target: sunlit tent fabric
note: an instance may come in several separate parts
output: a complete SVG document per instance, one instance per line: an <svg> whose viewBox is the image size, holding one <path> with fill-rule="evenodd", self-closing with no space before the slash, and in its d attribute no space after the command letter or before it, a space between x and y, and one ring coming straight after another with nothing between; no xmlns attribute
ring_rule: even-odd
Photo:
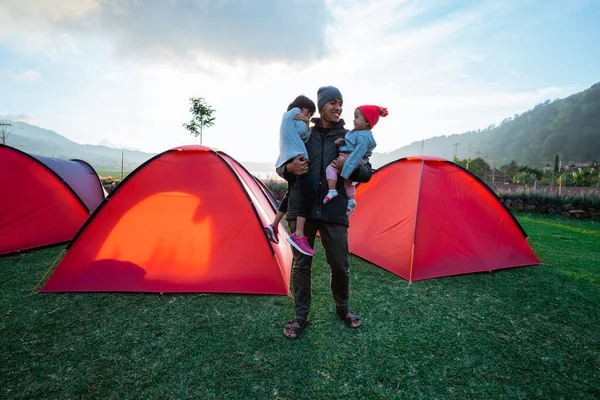
<svg viewBox="0 0 600 400"><path fill-rule="evenodd" d="M370 182L358 185L356 193L357 209L350 218L349 241L350 252L410 281L453 275L539 264L539 261L527 242L524 230L491 189L470 172L452 162L436 157L423 156L403 158L386 165L375 172Z"/></svg>
<svg viewBox="0 0 600 400"><path fill-rule="evenodd" d="M178 147L161 153L133 171L107 198L67 247L66 254L43 288L43 292L75 292L92 291L115 292L209 292L263 294L288 294L292 254L282 225L279 245L271 244L263 232L263 227L273 219L276 211L266 188L236 161L224 153L198 145Z"/></svg>
<svg viewBox="0 0 600 400"><path fill-rule="evenodd" d="M0 197L0 255L68 242L72 239L90 215L104 199L105 193L97 174L89 164L81 160L71 160L31 155L9 146L0 145L0 185L2 189Z"/></svg>

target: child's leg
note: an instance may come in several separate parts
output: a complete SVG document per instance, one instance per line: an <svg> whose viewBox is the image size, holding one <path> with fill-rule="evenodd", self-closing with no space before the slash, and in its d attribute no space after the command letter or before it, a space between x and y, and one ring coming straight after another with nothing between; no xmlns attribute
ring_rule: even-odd
<svg viewBox="0 0 600 400"><path fill-rule="evenodd" d="M304 227L306 222L306 218L304 217L298 216L296 220L296 229L295 231L296 237L300 238L304 236Z"/></svg>
<svg viewBox="0 0 600 400"><path fill-rule="evenodd" d="M336 186L339 174L338 170L334 168L332 164L329 164L326 169L326 176L329 190L336 190Z"/></svg>
<svg viewBox="0 0 600 400"><path fill-rule="evenodd" d="M268 239L273 242L277 244L279 243L278 236L278 228L281 221L284 216L287 212L288 204L289 192L289 188L290 182L288 182L288 187L285 195L281 202L280 206L275 218L272 223L264 227L264 231Z"/></svg>
<svg viewBox="0 0 600 400"><path fill-rule="evenodd" d="M300 238L304 236L304 229L306 218L309 214L315 200L316 190L316 183L311 173L309 172L297 177L297 181L300 189L300 199L297 216L295 233L296 237Z"/></svg>
<svg viewBox="0 0 600 400"><path fill-rule="evenodd" d="M356 204L355 197L355 192L356 190L354 185L353 185L351 180L345 178L344 182L344 186L348 201L346 213L349 217L354 211L357 203Z"/></svg>
<svg viewBox="0 0 600 400"><path fill-rule="evenodd" d="M289 184L285 194L285 195L280 204L279 209L273 222L271 225L275 227L276 230L280 222L287 212L288 207L289 191L290 193Z"/></svg>
<svg viewBox="0 0 600 400"><path fill-rule="evenodd" d="M352 181L348 179L345 179L344 182L344 187L346 195L348 199L354 199L355 195L355 186L354 186Z"/></svg>
<svg viewBox="0 0 600 400"><path fill-rule="evenodd" d="M310 246L305 236L304 229L306 221L306 217L309 215L310 209L314 203L316 185L315 181L310 172L299 176L297 179L300 191L300 202L296 222L295 232L287 238L287 241L295 248L303 254L310 256L314 256L314 252Z"/></svg>
<svg viewBox="0 0 600 400"><path fill-rule="evenodd" d="M329 190L323 201L323 204L326 204L338 195L336 188L338 177L339 172L330 163L326 169L326 175L328 187Z"/></svg>
<svg viewBox="0 0 600 400"><path fill-rule="evenodd" d="M285 213L281 211L278 211L274 220L273 221L272 225L277 226L279 225L282 219L285 215Z"/></svg>

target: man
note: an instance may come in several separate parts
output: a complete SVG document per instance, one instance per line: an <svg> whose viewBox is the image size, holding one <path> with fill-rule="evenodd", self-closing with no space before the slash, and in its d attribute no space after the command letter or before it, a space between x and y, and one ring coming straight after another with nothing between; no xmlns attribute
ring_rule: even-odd
<svg viewBox="0 0 600 400"><path fill-rule="evenodd" d="M325 172L327 165L337 158L338 152L335 140L344 137L347 131L344 127L344 122L341 116L343 109L343 98L341 92L333 86L325 86L318 89L317 100L320 117L312 120L311 136L306 145L309 161L305 160L300 156L278 168L277 173L284 178L290 174L300 175L310 170L317 183L315 200L306 223L304 232L312 248L318 230L326 255L327 261L331 268L331 288L338 314L350 328L358 328L362 323L360 316L349 309L348 305L349 297L348 218L346 214L347 200L343 186L343 180L338 180L338 192L344 194L323 205L323 199L328 190ZM284 328L284 334L290 338L298 337L308 322L311 299L311 267L313 258L294 250L294 267L292 273L295 318ZM294 184L290 189L287 218L291 232L295 231L299 199L298 191ZM368 182L371 177L371 167L368 163L357 168L350 177L354 182Z"/></svg>

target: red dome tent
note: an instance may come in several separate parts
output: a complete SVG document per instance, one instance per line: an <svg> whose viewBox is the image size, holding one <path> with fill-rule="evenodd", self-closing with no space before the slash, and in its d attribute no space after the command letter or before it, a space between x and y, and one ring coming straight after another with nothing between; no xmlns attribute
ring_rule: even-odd
<svg viewBox="0 0 600 400"><path fill-rule="evenodd" d="M263 227L273 219L276 211L266 189L238 163L226 154L206 147L194 145L171 149L156 156L135 170L115 189L82 228L67 248L67 253L42 290L44 292L216 292L262 294L288 294L292 255L283 228L279 231L283 235L278 246L269 242L263 232Z"/></svg>
<svg viewBox="0 0 600 400"><path fill-rule="evenodd" d="M0 255L63 243L70 241L89 216L104 199L105 192L95 171L89 164L80 160L68 160L32 155L8 146L0 145L0 185L2 192L0 199Z"/></svg>
<svg viewBox="0 0 600 400"><path fill-rule="evenodd" d="M520 225L492 191L473 174L452 162L436 157L421 156L404 158L386 165L375 172L370 183L357 185L356 198L358 207L350 218L349 241L350 252L410 281L513 267L540 264L526 240L527 236Z"/></svg>

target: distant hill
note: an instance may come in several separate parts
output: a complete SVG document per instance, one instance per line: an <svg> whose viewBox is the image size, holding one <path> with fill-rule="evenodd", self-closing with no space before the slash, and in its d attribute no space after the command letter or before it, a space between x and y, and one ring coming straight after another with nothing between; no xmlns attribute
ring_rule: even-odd
<svg viewBox="0 0 600 400"><path fill-rule="evenodd" d="M89 163L96 169L120 169L123 150L123 165L125 169L132 170L153 156L155 154L123 149L119 149L97 145L88 145L76 143L53 131L41 128L27 123L16 121L7 121L12 124L14 129L8 138L6 144L17 148L28 153L45 156L69 159L81 159Z"/></svg>
<svg viewBox="0 0 600 400"><path fill-rule="evenodd" d="M588 89L563 99L545 102L522 114L507 118L498 126L491 125L485 129L446 136L436 137L417 142L385 154L374 153L371 160L375 168L402 157L421 154L430 155L452 160L455 153L455 144L458 143L458 157L462 159L469 157L467 146L471 145L470 158L483 157L500 160L498 165L508 164L513 160L519 164L535 167L540 167L549 163L553 164L556 154L565 162L584 162L600 160L600 83L596 83Z"/></svg>
<svg viewBox="0 0 600 400"><path fill-rule="evenodd" d="M532 167L540 167L553 162L557 153L564 162L584 162L600 160L600 82L588 89L563 99L545 102L522 114L507 118L498 126L491 125L485 129L446 136L440 136L416 142L388 153L374 153L370 160L375 169L402 157L424 154L452 160L458 148L458 158L489 157L489 160L498 159L498 165L505 165L512 161ZM14 129L6 143L32 154L70 159L77 158L87 161L96 169L120 169L122 150L125 170L133 170L156 154L126 149L120 149L98 145L85 145L76 143L52 131L22 122L7 121L13 124ZM240 161L245 168L259 176L275 172L272 162L257 163ZM470 154L466 149L470 143Z"/></svg>
<svg viewBox="0 0 600 400"><path fill-rule="evenodd" d="M24 122L17 121L1 120L12 124L12 130L6 144L17 148L28 153L37 155L67 159L81 159L89 163L97 170L120 170L123 151L123 166L125 170L133 170L157 154L127 149L123 149L100 145L89 145L76 143L53 131L41 128ZM265 176L270 173L274 174L273 162L241 162L244 167L258 176Z"/></svg>

